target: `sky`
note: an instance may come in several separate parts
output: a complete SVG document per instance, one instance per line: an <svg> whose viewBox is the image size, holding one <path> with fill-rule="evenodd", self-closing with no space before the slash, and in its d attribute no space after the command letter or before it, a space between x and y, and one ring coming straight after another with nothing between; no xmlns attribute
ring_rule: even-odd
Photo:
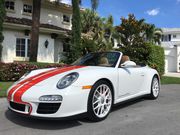
<svg viewBox="0 0 180 135"><path fill-rule="evenodd" d="M112 15L114 19L114 25L118 25L121 23L120 19L121 17L125 17L125 18L131 13L135 14L136 18L140 19L144 18L145 19L147 23L151 23L156 25L156 27L163 28L175 28L179 27L180 29L180 0L99 0L99 6L97 10L100 16L105 17ZM90 8L91 6L91 0L82 0L82 7L86 8ZM64 3L68 3L69 4L71 0L63 0Z"/></svg>

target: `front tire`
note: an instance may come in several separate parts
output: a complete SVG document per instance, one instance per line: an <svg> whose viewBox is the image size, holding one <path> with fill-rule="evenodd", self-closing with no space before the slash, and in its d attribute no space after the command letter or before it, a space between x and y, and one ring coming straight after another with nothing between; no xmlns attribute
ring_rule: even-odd
<svg viewBox="0 0 180 135"><path fill-rule="evenodd" d="M91 121L95 121L95 122L103 120L108 116L111 110L112 105L113 101L113 99L112 88L110 84L103 80L101 80L96 83L95 84L92 88L89 96L88 103L88 117Z"/></svg>
<svg viewBox="0 0 180 135"><path fill-rule="evenodd" d="M151 87L151 94L149 95L150 99L157 99L159 95L160 91L160 84L159 80L157 76L154 76L152 80Z"/></svg>

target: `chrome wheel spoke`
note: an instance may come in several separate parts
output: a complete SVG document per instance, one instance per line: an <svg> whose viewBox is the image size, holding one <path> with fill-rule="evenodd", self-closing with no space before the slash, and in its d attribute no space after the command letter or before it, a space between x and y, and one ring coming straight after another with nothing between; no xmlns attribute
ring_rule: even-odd
<svg viewBox="0 0 180 135"><path fill-rule="evenodd" d="M101 101L99 100L96 101L92 104L95 104Z"/></svg>
<svg viewBox="0 0 180 135"><path fill-rule="evenodd" d="M109 112L111 108L112 102L112 94L110 89L107 85L103 84L101 85L95 90L92 102L93 104L93 110L96 116L100 118L102 118L106 116Z"/></svg>
<svg viewBox="0 0 180 135"><path fill-rule="evenodd" d="M159 94L160 87L159 86L159 82L157 78L156 77L153 81L153 85L152 90L154 96L157 97Z"/></svg>

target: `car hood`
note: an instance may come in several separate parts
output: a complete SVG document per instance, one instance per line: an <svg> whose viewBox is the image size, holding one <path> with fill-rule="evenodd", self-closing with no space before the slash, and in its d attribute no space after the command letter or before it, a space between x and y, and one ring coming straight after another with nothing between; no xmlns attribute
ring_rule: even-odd
<svg viewBox="0 0 180 135"><path fill-rule="evenodd" d="M47 85L47 84L52 86L57 84L57 83L61 78L70 73L74 72L78 72L80 75L80 77L84 76L88 76L89 74L93 74L99 72L104 73L102 72L109 70L107 69L112 69L111 67L107 67L89 66L67 66L69 67L57 68L53 68L45 69L35 70L30 73L30 74L20 81L16 83L24 83L26 80L26 85L37 86Z"/></svg>

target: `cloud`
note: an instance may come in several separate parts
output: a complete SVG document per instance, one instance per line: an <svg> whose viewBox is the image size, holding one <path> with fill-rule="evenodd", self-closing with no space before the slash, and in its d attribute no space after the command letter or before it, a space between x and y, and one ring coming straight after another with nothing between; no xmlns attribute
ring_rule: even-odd
<svg viewBox="0 0 180 135"><path fill-rule="evenodd" d="M157 9L148 10L146 13L151 16L155 16L159 14L160 10L159 8L155 8ZM179 0L179 1L180 1L180 0Z"/></svg>
<svg viewBox="0 0 180 135"><path fill-rule="evenodd" d="M62 0L61 2L63 3L70 4L71 4L71 0Z"/></svg>

